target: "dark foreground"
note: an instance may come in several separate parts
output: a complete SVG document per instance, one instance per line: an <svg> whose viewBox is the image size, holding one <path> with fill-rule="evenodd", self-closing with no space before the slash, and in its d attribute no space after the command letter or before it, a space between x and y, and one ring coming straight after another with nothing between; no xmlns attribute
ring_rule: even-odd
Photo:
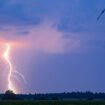
<svg viewBox="0 0 105 105"><path fill-rule="evenodd" d="M0 105L105 105L105 101L0 101Z"/></svg>

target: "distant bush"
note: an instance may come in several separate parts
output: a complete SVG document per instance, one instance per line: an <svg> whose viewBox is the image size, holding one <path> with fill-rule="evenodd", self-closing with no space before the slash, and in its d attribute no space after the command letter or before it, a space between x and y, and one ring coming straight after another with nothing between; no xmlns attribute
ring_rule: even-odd
<svg viewBox="0 0 105 105"><path fill-rule="evenodd" d="M19 96L18 98L17 96L13 91L9 90L7 90L4 95L3 94L2 100L20 100Z"/></svg>
<svg viewBox="0 0 105 105"><path fill-rule="evenodd" d="M57 97L52 97L52 100L59 100L59 98Z"/></svg>
<svg viewBox="0 0 105 105"><path fill-rule="evenodd" d="M90 100L90 101L94 99L91 97L86 100Z"/></svg>

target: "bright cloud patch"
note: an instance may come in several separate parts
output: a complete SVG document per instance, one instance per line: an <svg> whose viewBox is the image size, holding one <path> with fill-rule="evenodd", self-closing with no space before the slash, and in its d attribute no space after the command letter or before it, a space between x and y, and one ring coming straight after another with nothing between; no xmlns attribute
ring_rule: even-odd
<svg viewBox="0 0 105 105"><path fill-rule="evenodd" d="M34 27L28 27L24 29L24 28L22 29L18 27L12 27L6 31L2 31L0 32L1 38L2 39L5 41L7 38L8 40L8 42L13 43L17 42L18 44L19 42L20 46L29 47L30 49L30 47L36 50L52 53L54 53L69 52L69 51L71 52L76 50L80 45L80 40L74 37L72 36L74 35L68 36L70 37L65 37L64 33L59 31L54 27L53 26L53 25L47 22L45 23L44 23Z"/></svg>

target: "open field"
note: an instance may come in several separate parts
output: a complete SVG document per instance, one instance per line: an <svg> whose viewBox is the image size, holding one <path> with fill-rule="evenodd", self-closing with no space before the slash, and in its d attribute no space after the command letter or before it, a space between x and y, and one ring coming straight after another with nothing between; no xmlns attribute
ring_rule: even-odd
<svg viewBox="0 0 105 105"><path fill-rule="evenodd" d="M0 105L105 105L105 101L0 101Z"/></svg>

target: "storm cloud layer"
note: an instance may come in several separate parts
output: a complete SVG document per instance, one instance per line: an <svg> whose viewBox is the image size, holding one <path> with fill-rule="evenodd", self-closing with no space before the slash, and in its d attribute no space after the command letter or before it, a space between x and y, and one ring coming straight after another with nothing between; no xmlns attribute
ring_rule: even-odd
<svg viewBox="0 0 105 105"><path fill-rule="evenodd" d="M14 47L13 51L11 55L15 64L18 68L26 77L28 82L28 86L24 86L20 83L22 88L21 92L62 92L66 91L79 90L83 91L87 90L96 91L105 91L102 87L105 77L103 76L105 67L104 65L105 39L105 34L104 36L105 31L104 26L105 28L105 15L103 15L97 23L97 17L103 8L105 8L105 1L103 0L99 1L99 0L44 0L0 0L0 48L6 43L19 44L19 47ZM0 86L1 91L3 91L4 83L4 77L5 71L1 77L2 82ZM3 69L4 64L1 64L1 68ZM101 78L98 81L98 75Z"/></svg>

